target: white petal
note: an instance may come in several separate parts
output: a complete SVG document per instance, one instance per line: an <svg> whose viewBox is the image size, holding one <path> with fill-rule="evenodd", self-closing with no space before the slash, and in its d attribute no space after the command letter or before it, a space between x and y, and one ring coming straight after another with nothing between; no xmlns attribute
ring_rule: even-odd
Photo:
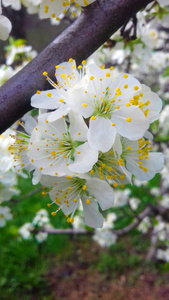
<svg viewBox="0 0 169 300"><path fill-rule="evenodd" d="M94 94L90 93L86 87L85 89L85 80L82 80L78 85L70 90L68 90L68 96L67 101L68 105L72 108L72 110L80 114L85 118L87 118L91 116L94 110Z"/></svg>
<svg viewBox="0 0 169 300"><path fill-rule="evenodd" d="M113 96L115 89L119 87L122 93L122 94L116 98L116 103L120 104L118 102L119 98L121 101L120 103L124 102L125 103L129 101L136 93L136 92L141 90L141 85L138 80L133 77L132 75L127 74L125 74L129 76L126 78L124 78L124 74L122 74L119 76L113 81L112 82L109 87L109 92L111 92ZM137 89L139 90L135 90L135 87L139 88ZM126 88L124 87L129 86Z"/></svg>
<svg viewBox="0 0 169 300"><path fill-rule="evenodd" d="M104 221L103 217L100 212L99 212L97 203L93 200L90 200L90 204L86 204L86 199L83 195L81 198L83 206L84 222L89 226L95 228L102 228L103 226L103 221Z"/></svg>
<svg viewBox="0 0 169 300"><path fill-rule="evenodd" d="M123 136L131 140L136 140L142 137L145 133L149 126L149 122L145 117L143 113L138 107L131 106L129 107L121 107L120 109L116 110L112 113L112 117L111 119L113 123L114 123L118 133L122 136ZM127 121L127 118L131 118L130 122Z"/></svg>
<svg viewBox="0 0 169 300"><path fill-rule="evenodd" d="M69 106L65 104L61 104L61 106L57 109L49 114L48 121L50 122L54 122L54 121L59 119L60 118L64 118L64 116L66 116L70 110Z"/></svg>
<svg viewBox="0 0 169 300"><path fill-rule="evenodd" d="M62 13L69 8L70 4L64 4L66 3L65 1L63 6L63 0L52 1L50 0L43 0L41 4L40 5L40 18L42 19L47 18L51 18L53 13L57 16L56 17ZM48 9L45 9L45 6L48 6Z"/></svg>
<svg viewBox="0 0 169 300"><path fill-rule="evenodd" d="M102 180L94 178L90 178L92 179L86 179L87 191L89 191L90 195L94 196L99 204L102 210L105 210L112 207L114 203L114 194L113 190L109 185L109 184Z"/></svg>
<svg viewBox="0 0 169 300"><path fill-rule="evenodd" d="M143 167L147 169L147 172L146 172L138 167L138 165L135 161L131 159L126 161L126 168L133 174L138 178L136 179L142 180L140 181L148 180L152 179L155 175L157 173L161 172L163 167L164 161L164 157L162 153L150 153L149 155L149 159L145 159L143 162Z"/></svg>
<svg viewBox="0 0 169 300"><path fill-rule="evenodd" d="M90 148L88 142L85 143L76 148L76 151L74 155L75 159L75 160L71 165L70 163L69 168L72 172L81 173L85 173L90 171L95 163L97 162L98 158L98 151Z"/></svg>
<svg viewBox="0 0 169 300"><path fill-rule="evenodd" d="M118 159L122 153L122 145L121 140L119 134L116 134L116 137L113 145L113 149L117 158Z"/></svg>
<svg viewBox="0 0 169 300"><path fill-rule="evenodd" d="M86 0L88 1L84 0L76 0L73 2L77 3L82 6L86 6L89 5L95 1L96 0Z"/></svg>
<svg viewBox="0 0 169 300"><path fill-rule="evenodd" d="M39 183L40 182L41 174L40 170L36 169L35 170L33 173L33 176L32 181L33 185L35 185Z"/></svg>
<svg viewBox="0 0 169 300"><path fill-rule="evenodd" d="M59 99L64 99L65 95L61 94L61 93L54 89L50 89L52 90L42 91L41 90L40 94L37 93L32 96L31 101L31 105L32 107L41 108L51 109L55 109L59 107L60 107L61 103L60 101L59 103ZM47 96L50 95L52 96Z"/></svg>
<svg viewBox="0 0 169 300"><path fill-rule="evenodd" d="M77 141L86 141L87 137L88 128L82 116L78 114L73 112L74 111L70 111L69 114L69 119L70 123L69 132L72 140Z"/></svg>
<svg viewBox="0 0 169 300"><path fill-rule="evenodd" d="M143 107L144 111L147 109L149 109L147 117L151 123L158 119L159 118L159 114L162 108L162 102L158 95L156 93L152 92L150 88L147 86L143 84L142 83L141 88L142 86L141 93L143 93L143 96L139 98L139 102L146 103L144 102L150 101L150 104L146 106Z"/></svg>
<svg viewBox="0 0 169 300"><path fill-rule="evenodd" d="M11 23L5 16L1 15L0 16L0 39L2 40L6 40L8 37L12 27Z"/></svg>
<svg viewBox="0 0 169 300"><path fill-rule="evenodd" d="M116 130L114 126L111 125L111 121L108 119L101 117L96 117L96 119L94 120L90 119L88 135L88 140L90 145L93 149L102 151L103 152L107 152L112 146L114 142L116 134Z"/></svg>
<svg viewBox="0 0 169 300"><path fill-rule="evenodd" d="M153 135L148 131L146 131L144 135L145 138L149 140L153 140Z"/></svg>

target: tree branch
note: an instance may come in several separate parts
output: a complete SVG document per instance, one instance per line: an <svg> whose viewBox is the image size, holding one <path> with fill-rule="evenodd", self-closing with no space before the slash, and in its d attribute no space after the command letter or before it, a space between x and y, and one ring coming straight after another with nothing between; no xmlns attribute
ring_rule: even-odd
<svg viewBox="0 0 169 300"><path fill-rule="evenodd" d="M88 231L84 229L75 229L71 228L67 229L62 229L48 228L44 228L46 227L42 228L38 231L40 232L44 232L50 234L62 234L66 235L64 234L73 235L91 235L94 233L89 231Z"/></svg>
<svg viewBox="0 0 169 300"><path fill-rule="evenodd" d="M5 130L24 114L31 109L30 102L30 98L38 90L42 90L47 89L47 84L45 79L42 75L43 71L47 71L50 77L54 79L54 66L72 57L76 60L78 64L84 59L85 59L107 40L112 34L132 17L141 9L142 9L153 0L98 0L82 10L81 14L74 23L43 50L38 56L19 72L4 84L0 89L0 133L4 132Z"/></svg>
<svg viewBox="0 0 169 300"><path fill-rule="evenodd" d="M133 222L127 226L121 229L117 230L112 230L110 231L118 236L120 236L124 235L137 226L146 216L151 214L152 210L152 208L150 207L148 207L138 215L137 218L135 218ZM45 228L41 228L39 231L45 232L49 234L66 234L77 235L82 234L91 235L95 232L91 232L87 230L83 229L63 229L47 228L43 227Z"/></svg>

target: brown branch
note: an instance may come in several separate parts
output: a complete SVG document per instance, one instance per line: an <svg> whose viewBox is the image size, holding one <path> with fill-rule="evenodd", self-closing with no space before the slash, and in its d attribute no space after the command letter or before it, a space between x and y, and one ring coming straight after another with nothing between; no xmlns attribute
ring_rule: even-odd
<svg viewBox="0 0 169 300"><path fill-rule="evenodd" d="M132 223L131 223L127 226L121 229L117 230L112 230L113 233L119 236L125 235L127 233L131 230L133 229L140 224L140 223L144 218L152 213L152 208L148 206L148 207L143 210L133 221Z"/></svg>
<svg viewBox="0 0 169 300"><path fill-rule="evenodd" d="M84 59L85 59L107 40L112 34L132 17L141 9L151 2L153 0L98 0L82 10L82 12L75 22L50 44L31 62L3 85L0 89L0 134L4 131L25 113L31 109L30 102L30 98L38 90L43 90L47 88L46 81L42 75L43 71L47 71L50 77L54 79L54 66L72 57L76 60L78 64Z"/></svg>
<svg viewBox="0 0 169 300"><path fill-rule="evenodd" d="M151 237L151 238L150 242L151 241L150 247L147 254L146 259L146 261L151 260L154 258L156 251L157 236L157 232L156 235L153 231Z"/></svg>
<svg viewBox="0 0 169 300"><path fill-rule="evenodd" d="M42 186L40 186L30 192L24 195L20 195L22 196L19 198L13 199L13 197L10 201L10 205L11 203L12 205L22 201L31 197L41 191L42 191Z"/></svg>
<svg viewBox="0 0 169 300"><path fill-rule="evenodd" d="M124 235L137 226L146 216L151 214L152 210L152 208L150 207L148 207L138 215L137 218L135 218L133 222L127 226L121 229L117 230L112 230L110 231L118 236L120 236ZM39 230L40 231L45 232L49 234L66 234L77 235L82 234L91 235L95 232L91 232L87 230L83 229L63 229L45 228L45 227Z"/></svg>
<svg viewBox="0 0 169 300"><path fill-rule="evenodd" d="M84 229L62 229L46 228L45 227L43 228L38 231L43 232L50 234L62 234L66 235L64 234L75 235L81 235L82 233L82 235L86 234L84 235L90 235L94 233L89 231L88 231Z"/></svg>

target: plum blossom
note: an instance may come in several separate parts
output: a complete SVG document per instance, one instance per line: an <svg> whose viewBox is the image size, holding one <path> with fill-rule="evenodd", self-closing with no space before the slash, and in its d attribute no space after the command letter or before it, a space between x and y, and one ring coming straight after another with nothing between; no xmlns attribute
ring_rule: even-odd
<svg viewBox="0 0 169 300"><path fill-rule="evenodd" d="M136 178L142 181L147 180L149 180L153 178L155 174L162 171L164 162L164 157L162 153L156 153L151 152L152 148L150 141L146 140L142 138L137 141L131 141L125 138L118 136L117 135L117 139L119 139L118 143L115 143L114 150L125 163L125 165L126 169L134 175L136 176Z"/></svg>
<svg viewBox="0 0 169 300"><path fill-rule="evenodd" d="M114 194L112 188L106 182L96 178L84 177L73 177L69 176L63 177L46 176L46 175L41 177L41 183L45 186L50 186L52 187L49 192L49 195L52 201L52 202L49 206L56 204L59 206L57 210L52 212L52 215L56 215L57 212L61 209L67 218L67 222L72 223L74 221L73 217L75 212L78 207L80 202L82 202L83 207L84 221L87 225L95 228L103 226L103 218L100 212L99 213L97 202L103 211L113 206L114 198Z"/></svg>
<svg viewBox="0 0 169 300"><path fill-rule="evenodd" d="M64 118L59 119L54 122L50 123L48 121L48 114L44 114L39 117L38 126L36 126L33 132L33 136L29 145L28 155L33 165L40 170L42 174L45 174L55 176L62 176L68 174L72 174L72 172L85 173L91 170L92 166L97 162L98 158L98 151L91 149L87 141L87 134L88 128L83 119L80 115L69 112L69 121L70 125L68 125ZM36 142L34 140L34 135L38 132L41 137L41 139Z"/></svg>
<svg viewBox="0 0 169 300"><path fill-rule="evenodd" d="M114 221L116 221L117 217L115 213L108 213L104 222L103 227L104 228L98 228L95 230L95 234L93 236L93 240L97 242L101 247L109 247L115 243L117 239L117 238L116 234L112 233L111 230L113 229L114 225Z"/></svg>
<svg viewBox="0 0 169 300"><path fill-rule="evenodd" d="M12 219L12 215L9 207L5 206L0 206L0 227L4 227L6 225L6 221L10 220Z"/></svg>

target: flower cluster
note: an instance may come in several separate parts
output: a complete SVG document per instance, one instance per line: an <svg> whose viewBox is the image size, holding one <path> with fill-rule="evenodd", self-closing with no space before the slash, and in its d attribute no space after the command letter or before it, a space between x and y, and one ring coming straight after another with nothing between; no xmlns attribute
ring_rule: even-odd
<svg viewBox="0 0 169 300"><path fill-rule="evenodd" d="M16 188L17 182L17 177L16 173L12 171L13 162L13 158L10 153L9 149L8 151L9 144L10 146L13 141L13 140L9 135L14 132L11 132L13 131L9 129L1 135L0 136L0 205L4 205L4 202L9 201L13 195L18 195L20 191ZM4 227L6 225L6 221L12 219L12 215L9 208L6 206L0 206L0 227Z"/></svg>
<svg viewBox="0 0 169 300"><path fill-rule="evenodd" d="M132 183L132 175L142 181L151 179L156 173L162 170L164 156L160 153L152 153L152 136L148 131L149 126L153 121L158 119L162 104L160 98L145 85L140 84L138 80L128 74L121 74L116 78L112 67L108 69L100 68L93 63L85 68L85 60L78 68L73 58L68 61L56 66L56 73L57 83L52 82L45 71L44 75L54 88L47 91L39 91L31 98L31 106L41 109L37 122L28 115L24 122L19 124L24 126L28 134L20 132L11 149L15 162L14 168L20 170L21 166L34 171L33 183L40 181L46 187L51 187L47 192L43 191L43 194L49 193L52 203L47 206L57 204L58 208L51 213L55 215L61 208L67 218L67 222L72 223L74 214L81 200L83 207L85 223L92 227L103 227L103 218L98 209L98 203L102 211L112 207L114 200L113 188L119 187L124 188L125 184Z"/></svg>
<svg viewBox="0 0 169 300"><path fill-rule="evenodd" d="M48 212L44 209L42 209L38 211L35 216L31 223L26 223L21 227L19 229L19 233L22 237L23 239L27 240L32 238L33 237L33 233L35 233L35 238L38 243L42 243L43 242L47 239L48 235L48 233L41 231L39 231L39 230L44 227L47 228L52 228L48 215ZM35 232L38 231L40 232L36 232L38 233Z"/></svg>

